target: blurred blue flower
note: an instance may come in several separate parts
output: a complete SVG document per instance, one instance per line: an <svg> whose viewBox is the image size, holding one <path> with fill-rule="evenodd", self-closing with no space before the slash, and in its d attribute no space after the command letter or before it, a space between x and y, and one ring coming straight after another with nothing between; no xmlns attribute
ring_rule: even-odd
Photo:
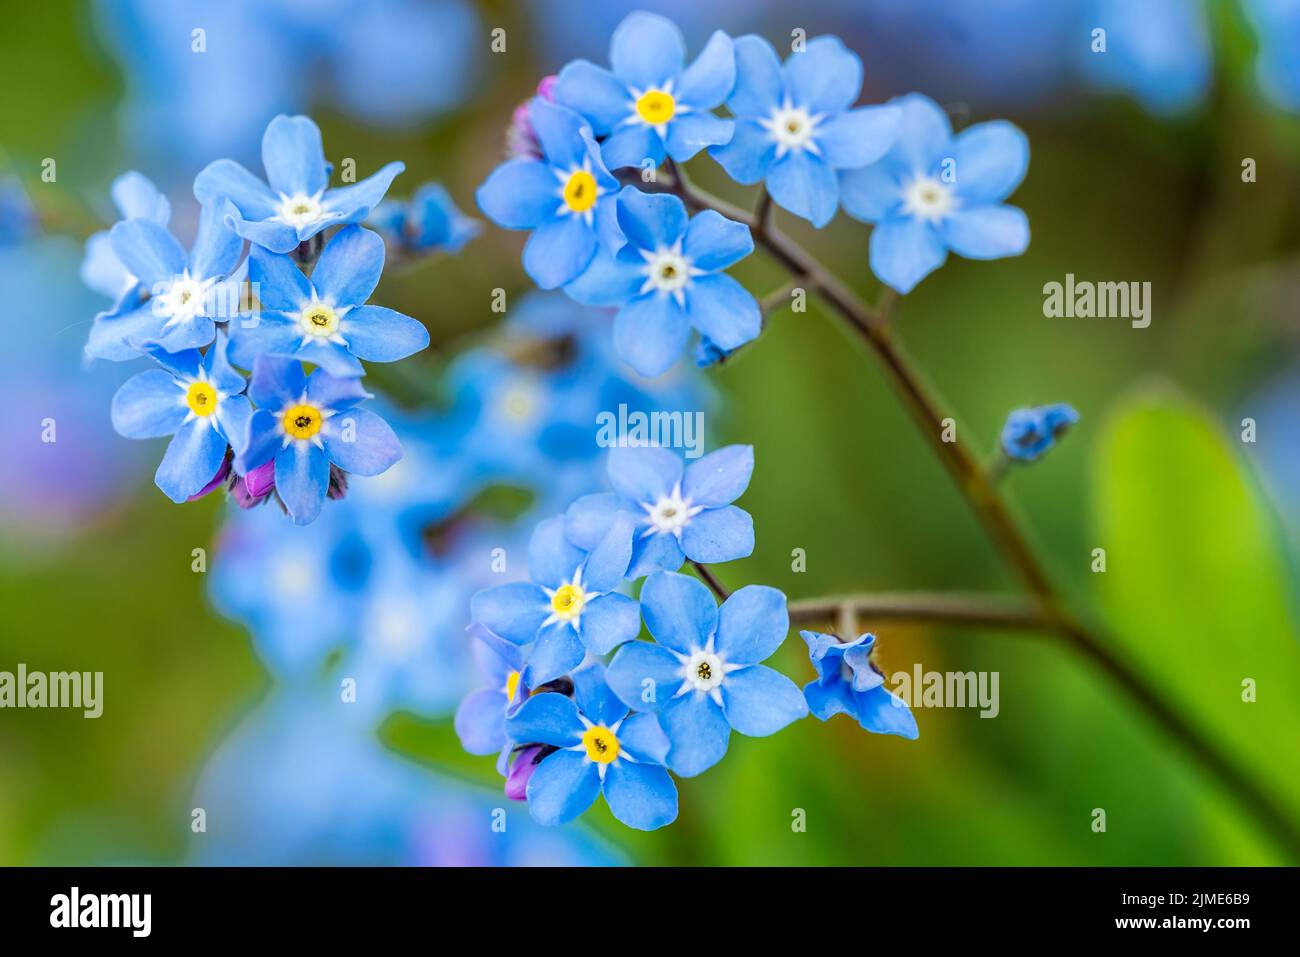
<svg viewBox="0 0 1300 957"><path fill-rule="evenodd" d="M521 682L525 659L520 648L502 640L483 627L475 625L470 627L474 638L473 652L487 685L470 693L462 702L455 714L454 727L464 749L473 755L502 754L503 760L508 752L505 722L508 714L516 710L529 695L529 688Z"/></svg>
<svg viewBox="0 0 1300 957"><path fill-rule="evenodd" d="M1002 203L1024 178L1030 153L1025 135L1011 123L998 121L976 124L954 137L946 113L923 94L909 94L890 101L903 109L899 140L884 158L862 169L840 173L842 205L851 216L875 225L870 238L870 267L884 283L904 294L945 261L949 249L969 259L991 259L1023 254L1029 242L1029 222L1022 210Z"/></svg>
<svg viewBox="0 0 1300 957"><path fill-rule="evenodd" d="M319 128L309 117L278 115L267 126L262 143L262 159L270 186L231 159L216 160L203 169L194 180L194 194L205 206L215 204L231 228L241 236L274 252L287 253L331 225L362 222L383 198L394 178L406 168L402 162L390 162L370 177L347 186L328 188L330 170L326 162Z"/></svg>
<svg viewBox="0 0 1300 957"><path fill-rule="evenodd" d="M475 194L481 210L503 228L533 231L524 249L523 262L527 274L543 289L553 289L572 280L586 269L601 246L612 253L623 245L616 208L617 182L608 172L586 122L574 112L536 97L529 106L531 125L543 152L543 158L515 157L496 168Z"/></svg>
<svg viewBox="0 0 1300 957"><path fill-rule="evenodd" d="M85 285L109 298L116 304L109 314L116 314L132 302L137 303L149 290L140 290L140 280L125 267L114 250L109 229L91 234L87 241L80 274ZM148 178L135 171L129 171L117 177L112 183L110 194L121 220L148 219L165 228L169 224L171 213L170 202Z"/></svg>
<svg viewBox="0 0 1300 957"><path fill-rule="evenodd" d="M594 548L620 513L632 516L636 523L628 579L643 577L658 569L677 571L687 559L704 563L725 562L749 556L754 548L753 521L747 512L731 504L747 489L753 470L753 446L733 445L718 450L685 467L680 456L662 447L610 449L607 474L615 492L590 494L575 501L565 515L565 530L570 541L582 548Z"/></svg>
<svg viewBox="0 0 1300 957"><path fill-rule="evenodd" d="M239 452L243 447L252 413L249 401L243 394L246 380L228 364L224 337L204 354L194 348L171 354L157 347L146 350L160 368L141 372L129 379L113 397L111 415L114 429L124 437L143 439L173 435L154 478L157 485L173 502L182 503L205 488L223 466L228 446Z"/></svg>
<svg viewBox="0 0 1300 957"><path fill-rule="evenodd" d="M654 377L665 372L679 359L693 327L717 346L728 351L756 338L761 330L761 312L753 296L737 280L720 272L753 252L753 240L749 228L708 209L690 219L680 198L666 194L647 194L628 186L619 195L618 218L629 243L615 255L599 254L586 272L564 288L577 301L592 305L619 306L614 328L615 349L640 374Z"/></svg>
<svg viewBox="0 0 1300 957"><path fill-rule="evenodd" d="M590 551L581 550L565 538L563 516L556 516L539 523L529 543L528 559L531 581L498 585L475 593L470 601L473 621L514 645L531 645L522 680L533 689L577 668L587 652L600 656L635 638L640 629L637 601L614 591L622 582L631 556L632 522L626 515L615 520L602 540Z"/></svg>
<svg viewBox="0 0 1300 957"><path fill-rule="evenodd" d="M677 789L663 765L669 744L652 714L629 714L629 708L608 689L602 665L594 664L573 674L574 697L551 692L531 696L506 723L508 736L518 744L541 744L555 749L536 765L525 788L530 815L545 826L567 823L585 812L602 792L613 816L626 825L639 830L654 830L673 822L678 812Z"/></svg>
<svg viewBox="0 0 1300 957"><path fill-rule="evenodd" d="M607 137L600 150L609 169L641 165L648 160L657 166L666 155L682 163L706 147L726 143L732 136L732 122L709 112L721 104L732 90L736 69L731 40L723 31L714 32L703 52L689 67L685 66L686 45L680 30L668 18L638 10L626 17L614 32L610 44L611 71L581 59L564 66L552 91L557 102L579 111L591 124L596 136Z"/></svg>
<svg viewBox="0 0 1300 957"><path fill-rule="evenodd" d="M440 183L430 182L419 187L408 201L386 199L372 210L365 224L379 232L389 246L391 253L414 257L442 252L457 253L480 231L479 222L461 212L446 189Z"/></svg>
<svg viewBox="0 0 1300 957"><path fill-rule="evenodd" d="M846 714L858 721L864 729L876 733L893 734L912 739L918 738L918 728L914 717L907 705L884 686L884 676L871 664L870 655L876 638L868 632L849 642L841 642L836 636L810 631L801 631L818 677L804 687L804 694L811 713L824 722L836 714Z"/></svg>
<svg viewBox="0 0 1300 957"><path fill-rule="evenodd" d="M39 220L35 209L21 181L15 175L0 176L0 249L22 243L36 236L39 230Z"/></svg>
<svg viewBox="0 0 1300 957"><path fill-rule="evenodd" d="M656 713L669 740L668 765L678 776L693 777L713 766L726 754L732 729L749 736L769 736L807 714L807 706L797 686L787 677L759 663L772 655L784 640L789 626L785 595L768 586L748 585L734 592L719 609L706 585L687 576L660 570L647 579L641 593L642 611L647 627L657 643L634 641L619 649L608 669L608 684L625 704Z"/></svg>
<svg viewBox="0 0 1300 957"><path fill-rule="evenodd" d="M1079 421L1079 413L1068 404L1060 403L1047 406L1013 410L1008 417L1001 434L1001 448L1010 459L1026 462L1034 461L1051 449L1070 427Z"/></svg>
<svg viewBox="0 0 1300 957"><path fill-rule="evenodd" d="M319 366L336 376L360 376L364 371L359 359L377 362L397 361L427 347L430 339L424 326L413 318L384 307L365 304L378 283L385 261L385 244L378 234L358 226L347 226L329 239L308 279L289 255L275 254L255 245L250 254L249 277L262 308L255 321L236 322L231 345L231 360L250 369L257 354L288 355Z"/></svg>
<svg viewBox="0 0 1300 957"><path fill-rule="evenodd" d="M836 170L861 168L878 160L891 148L898 134L902 111L896 106L870 106L851 109L862 88L862 61L836 37L826 36L810 40L804 50L790 54L783 67L770 43L752 34L735 41L737 83L726 105L736 117L735 134L728 144L709 151L734 180L747 185L763 180L775 203L821 228L832 219L840 203Z"/></svg>
<svg viewBox="0 0 1300 957"><path fill-rule="evenodd" d="M356 405L369 396L356 378L338 378L319 368L307 376L300 362L286 357L259 355L255 360L249 394L258 407L250 422L247 447L237 455L235 466L243 474L274 458L276 491L296 525L306 524L317 518L330 484L331 464L348 473L370 476L380 474L401 458L401 445L390 427L380 417Z"/></svg>
<svg viewBox="0 0 1300 957"><path fill-rule="evenodd" d="M1259 45L1256 67L1256 74L1264 94L1279 107L1294 112L1300 111L1300 3L1295 0L1243 0L1243 9L1257 36Z"/></svg>

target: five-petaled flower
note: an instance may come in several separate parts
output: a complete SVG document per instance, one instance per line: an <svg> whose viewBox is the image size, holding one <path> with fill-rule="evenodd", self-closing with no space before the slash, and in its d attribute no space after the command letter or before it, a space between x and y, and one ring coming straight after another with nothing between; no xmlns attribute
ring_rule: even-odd
<svg viewBox="0 0 1300 957"><path fill-rule="evenodd" d="M227 361L224 335L203 355L196 348L170 353L156 347L145 348L160 368L143 371L125 382L112 399L111 416L115 430L124 437L140 439L174 435L154 477L157 485L173 502L181 503L203 491L224 467L227 448L242 449L253 410L244 394L245 380Z"/></svg>
<svg viewBox="0 0 1300 957"><path fill-rule="evenodd" d="M676 819L678 802L676 787L664 766L668 743L654 716L646 713L629 714L629 708L607 687L603 667L595 663L573 674L574 697L551 692L532 695L506 723L508 736L520 745L543 745L555 749L538 763L527 780L526 793L531 817L545 825L563 824L584 813L602 792L613 815L627 827L652 831Z"/></svg>
<svg viewBox="0 0 1300 957"><path fill-rule="evenodd" d="M668 766L681 777L695 776L713 766L726 754L732 729L749 736L768 736L807 714L805 699L791 679L762 664L784 641L789 624L785 595L768 586L750 585L737 590L718 608L710 591L695 578L662 570L647 578L640 597L645 623L658 644L638 641L623 645L608 668L608 683L625 704L656 713L669 741Z"/></svg>
<svg viewBox="0 0 1300 957"><path fill-rule="evenodd" d="M726 562L750 556L755 545L752 516L732 504L747 488L753 471L753 446L733 445L718 450L685 467L679 455L659 447L611 449L606 470L615 492L590 494L579 499L566 512L566 535L578 546L591 549L605 534L618 513L632 515L636 522L631 562L626 575L634 580L659 569L677 571L686 559L706 563Z"/></svg>
<svg viewBox="0 0 1300 957"><path fill-rule="evenodd" d="M206 205L215 203L231 228L247 240L275 252L288 253L329 226L361 222L384 197L393 179L406 168L402 162L391 162L366 179L347 186L328 189L329 174L319 128L309 117L278 115L269 123L262 140L262 158L269 186L238 163L228 159L215 160L197 175L194 185L195 196Z"/></svg>
<svg viewBox="0 0 1300 957"><path fill-rule="evenodd" d="M763 180L775 203L820 227L832 220L840 201L836 170L860 168L878 160L895 144L902 113L895 105L851 108L862 88L862 61L836 37L824 36L811 40L803 51L790 54L783 66L769 42L752 34L735 41L737 83L726 104L736 117L735 134L729 143L709 151L734 179L747 185Z"/></svg>
<svg viewBox="0 0 1300 957"><path fill-rule="evenodd" d="M824 722L837 713L848 714L869 731L915 739L918 735L917 722L906 704L884 686L884 677L869 660L876 637L868 632L849 642L841 642L836 636L810 631L801 631L818 677L804 687L804 693L811 713Z"/></svg>
<svg viewBox="0 0 1300 957"><path fill-rule="evenodd" d="M342 228L326 245L309 279L290 256L272 253L255 246L250 253L249 277L262 307L257 320L236 322L231 344L231 360L248 369L258 354L287 355L319 366L336 376L359 376L364 372L358 359L380 362L396 361L428 347L429 337L426 328L414 318L384 307L365 304L377 284L384 265L385 245L379 234L355 225Z"/></svg>
<svg viewBox="0 0 1300 957"><path fill-rule="evenodd" d="M666 194L648 194L628 186L619 195L618 218L628 243L616 255L600 254L584 274L565 287L567 293L583 304L620 307L614 326L615 349L641 375L658 376L674 365L687 343L692 326L720 349L730 351L757 337L763 324L757 301L738 281L721 272L754 251L751 229L708 209L690 219L680 198Z"/></svg>
<svg viewBox="0 0 1300 957"><path fill-rule="evenodd" d="M401 446L390 426L375 414L356 405L369 397L358 378L339 378L319 368L307 376L300 361L282 356L257 355L248 394L258 407L250 422L248 447L236 458L235 469L243 475L273 459L275 489L295 524L306 524L317 518L329 488L331 464L349 473L365 476L379 475L401 458Z"/></svg>
<svg viewBox="0 0 1300 957"><path fill-rule="evenodd" d="M890 151L873 165L840 173L841 202L847 214L875 225L870 238L870 267L883 282L904 295L946 260L948 249L970 259L992 259L1023 254L1029 242L1029 225L1023 210L1003 203L1025 177L1029 156L1028 141L1019 129L1005 120L976 124L954 137L946 113L928 97L910 93L889 102L903 111L899 138Z"/></svg>
<svg viewBox="0 0 1300 957"><path fill-rule="evenodd" d="M502 584L477 592L471 599L472 620L517 646L531 645L522 679L533 689L578 667L587 653L602 655L635 638L641 627L637 601L613 590L621 584L631 558L633 526L630 516L618 515L601 540L587 552L565 538L563 516L556 516L539 523L529 543L528 563L531 581Z"/></svg>
<svg viewBox="0 0 1300 957"><path fill-rule="evenodd" d="M1069 428L1079 421L1079 413L1071 406L1064 402L1051 405L1013 410L1009 415L1001 434L1001 446L1008 458L1019 461L1028 462L1034 461L1050 450Z"/></svg>
<svg viewBox="0 0 1300 957"><path fill-rule="evenodd" d="M663 16L637 11L625 18L612 35L610 54L611 71L584 60L573 61L561 71L551 93L557 102L577 110L590 122L597 136L605 137L601 152L609 169L663 162L665 154L677 161L686 161L707 147L728 142L732 134L732 122L709 112L724 101L735 83L735 65L731 38L716 30L701 55L687 68L685 64L685 42L679 29Z"/></svg>

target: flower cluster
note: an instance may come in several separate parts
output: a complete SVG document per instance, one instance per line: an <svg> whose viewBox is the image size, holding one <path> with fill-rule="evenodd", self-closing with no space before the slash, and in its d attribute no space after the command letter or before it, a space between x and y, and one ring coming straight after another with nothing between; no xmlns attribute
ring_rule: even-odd
<svg viewBox="0 0 1300 957"><path fill-rule="evenodd" d="M319 128L308 117L280 115L268 125L261 145L266 181L232 160L216 160L199 173L193 187L199 210L196 238L188 253L169 231L171 203L140 173L124 174L113 185L113 197L122 219L109 230L90 237L82 272L85 283L113 300L94 320L85 350L88 358L123 362L147 356L157 366L126 381L113 400L112 421L119 434L134 438L173 436L155 477L158 487L175 502L189 501L224 485L245 508L274 497L298 525L315 520L326 497L342 497L350 474L373 476L388 470L403 454L396 436L385 420L358 405L370 397L362 385L363 362L393 362L423 350L430 340L421 322L370 301L385 265L387 243L407 256L460 247L475 231L435 183L421 189L409 204L383 200L402 163L391 163L365 180L332 188ZM364 227L373 213L382 234Z"/></svg>

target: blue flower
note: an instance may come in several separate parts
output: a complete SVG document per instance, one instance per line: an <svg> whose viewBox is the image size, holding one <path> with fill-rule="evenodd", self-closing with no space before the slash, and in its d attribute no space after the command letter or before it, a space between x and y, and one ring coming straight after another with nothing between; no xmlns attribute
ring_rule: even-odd
<svg viewBox="0 0 1300 957"><path fill-rule="evenodd" d="M588 553L565 539L563 517L557 515L538 524L529 543L528 560L531 581L499 585L477 592L471 599L472 619L497 635L518 646L531 645L522 680L534 689L578 667L587 652L600 656L635 638L641 628L637 601L612 590L621 584L631 556L632 522L626 515L615 520L602 540Z"/></svg>
<svg viewBox="0 0 1300 957"><path fill-rule="evenodd" d="M91 235L87 240L80 275L85 285L111 299L116 304L112 312L120 312L124 304L139 301L148 290L141 292L139 279L130 272L114 252L109 230L102 230ZM149 219L166 228L170 220L171 210L169 201L148 178L135 171L129 171L115 178L110 189L112 200L122 220L137 219Z"/></svg>
<svg viewBox="0 0 1300 957"><path fill-rule="evenodd" d="M499 166L477 190L478 205L488 217L503 228L533 231L523 251L523 265L528 274L542 289L552 289L571 281L586 269L602 244L611 254L623 244L616 210L617 182L608 172L586 122L572 111L537 98L529 104L530 121L543 153L543 158L517 157Z"/></svg>
<svg viewBox="0 0 1300 957"><path fill-rule="evenodd" d="M614 336L616 352L640 374L652 377L664 373L678 360L693 327L720 349L729 351L757 337L762 327L761 311L753 296L736 280L720 272L753 252L753 240L749 228L708 209L689 219L683 201L669 194L647 194L628 186L619 194L618 219L629 243L615 255L600 254L587 272L564 288L575 299L588 305L621 306L615 319Z"/></svg>
<svg viewBox="0 0 1300 957"><path fill-rule="evenodd" d="M752 584L736 591L718 608L710 591L694 578L662 570L647 578L640 596L645 624L658 643L632 642L619 649L608 670L608 684L625 704L656 713L669 740L668 765L679 776L690 777L709 769L726 754L732 729L749 736L769 736L808 713L804 698L792 680L761 663L783 643L789 626L785 595L776 589Z"/></svg>
<svg viewBox="0 0 1300 957"><path fill-rule="evenodd" d="M149 296L144 302L136 300L95 316L85 349L87 357L123 361L139 357L145 343L155 343L165 351L176 352L208 346L216 336L216 323L228 320L239 312L240 275L237 269L243 250L243 241L223 224L213 207L203 207L194 246L188 255L166 228L154 219L136 218L117 223L108 234L114 255Z"/></svg>
<svg viewBox="0 0 1300 957"><path fill-rule="evenodd" d="M1255 68L1259 83L1265 95L1278 106L1291 111L1300 111L1300 42L1300 5L1292 0L1244 0L1243 9L1258 38L1259 50Z"/></svg>
<svg viewBox="0 0 1300 957"><path fill-rule="evenodd" d="M872 165L840 174L841 203L851 216L875 224L870 240L870 266L882 281L904 295L946 260L948 249L970 259L992 259L1023 254L1029 242L1029 224L1022 210L1001 203L1022 181L1028 165L1028 143L1023 133L1012 124L1000 120L973 125L954 138L947 116L931 99L917 93L891 100L904 111L899 139L887 155Z"/></svg>
<svg viewBox="0 0 1300 957"><path fill-rule="evenodd" d="M531 816L542 825L563 824L583 814L602 792L614 817L631 828L650 831L671 823L677 817L678 801L676 787L663 765L669 744L652 714L634 714L608 689L603 668L597 663L573 674L574 697L550 692L534 695L506 723L509 738L521 745L542 744L556 749L540 762L527 782L526 795Z"/></svg>
<svg viewBox="0 0 1300 957"><path fill-rule="evenodd" d="M262 143L262 158L269 186L238 163L228 159L216 160L199 173L194 183L194 194L205 205L215 203L232 229L247 240L275 252L287 253L331 225L361 222L383 198L395 176L404 170L402 162L390 162L375 174L352 185L328 189L329 168L326 164L319 127L308 117L282 115L275 116L266 129Z"/></svg>
<svg viewBox="0 0 1300 957"><path fill-rule="evenodd" d="M529 688L522 683L523 655L520 648L502 640L481 626L471 625L475 640L473 650L480 669L487 682L486 686L470 693L461 703L455 714L454 727L464 749L474 755L501 754L504 758L508 751L505 721L529 696Z"/></svg>
<svg viewBox="0 0 1300 957"><path fill-rule="evenodd" d="M255 358L249 394L258 407L251 420L247 448L236 458L236 468L242 475L272 459L275 463L275 489L295 524L309 524L319 513L330 483L330 465L365 477L380 474L401 458L401 446L394 432L379 416L355 406L368 397L358 378L338 378L319 368L308 377L299 361L287 357L260 355Z"/></svg>
<svg viewBox="0 0 1300 957"><path fill-rule="evenodd" d="M1214 75L1209 18L1204 0L1144 0L1140 4L1122 0L1090 0L1083 11L1076 35L1084 34L1084 41L1072 44L1080 70L1096 87L1130 92L1146 109L1159 114L1174 114L1196 107L1205 97ZM1100 52L1093 49L1092 30L1105 29L1106 49Z"/></svg>
<svg viewBox="0 0 1300 957"><path fill-rule="evenodd" d="M749 556L754 548L753 521L747 512L731 504L748 486L753 470L753 446L733 445L715 451L684 468L682 458L669 450L655 447L611 449L608 461L608 475L615 492L588 495L577 500L566 512L566 534L571 541L583 548L593 548L620 512L636 519L632 559L626 575L634 580L660 569L676 572L687 558L702 563L725 562Z"/></svg>
<svg viewBox="0 0 1300 957"><path fill-rule="evenodd" d="M39 217L21 181L16 176L6 175L0 177L0 249L21 244L33 237L39 232Z"/></svg>
<svg viewBox="0 0 1300 957"><path fill-rule="evenodd" d="M871 664L870 655L875 639L869 632L850 642L841 642L836 636L802 630L801 635L808 644L810 657L819 677L805 686L804 692L810 712L824 722L837 713L849 714L867 730L876 733L893 734L912 739L919 737L916 721L907 705L884 686L884 676Z"/></svg>
<svg viewBox="0 0 1300 957"><path fill-rule="evenodd" d="M612 35L610 53L612 72L581 59L568 64L559 74L553 93L556 101L580 112L591 124L597 136L606 137L601 151L609 169L642 165L647 159L658 165L667 155L682 163L706 147L727 143L732 135L732 122L708 112L722 103L734 87L736 67L731 38L717 30L695 62L685 68L685 42L679 29L663 16L637 11L625 18Z"/></svg>
<svg viewBox="0 0 1300 957"><path fill-rule="evenodd" d="M861 60L836 37L826 36L809 41L804 51L790 54L783 67L771 45L756 35L736 40L737 83L727 105L736 117L735 134L729 143L709 151L734 179L747 185L763 180L775 203L821 228L833 218L840 200L836 170L861 168L880 159L896 141L902 113L895 105L851 108L861 90L863 70Z"/></svg>
<svg viewBox="0 0 1300 957"><path fill-rule="evenodd" d="M1010 459L1027 462L1034 461L1051 449L1070 427L1079 421L1079 413L1068 404L1060 403L1047 406L1014 410L1008 417L1001 435L1001 447Z"/></svg>
<svg viewBox="0 0 1300 957"><path fill-rule="evenodd" d="M456 253L479 232L479 222L461 212L446 189L440 183L430 182L419 187L408 201L385 200L373 209L365 223L379 232L395 251L410 255L420 255L438 252Z"/></svg>
<svg viewBox="0 0 1300 957"><path fill-rule="evenodd" d="M127 438L152 438L173 435L154 479L158 486L173 502L181 503L202 490L222 468L228 446L241 450L253 410L244 394L245 380L227 361L224 336L204 355L194 348L171 354L159 348L148 348L148 353L160 367L134 375L113 395L111 416L115 431Z"/></svg>
<svg viewBox="0 0 1300 957"><path fill-rule="evenodd" d="M262 308L258 320L237 323L231 344L233 362L251 369L254 357L261 354L289 355L339 376L359 376L364 372L358 358L378 362L396 361L428 347L428 331L417 320L387 308L365 304L379 280L385 261L385 244L378 234L358 226L347 226L335 234L325 246L309 280L290 256L270 253L255 245L250 254L249 277Z"/></svg>

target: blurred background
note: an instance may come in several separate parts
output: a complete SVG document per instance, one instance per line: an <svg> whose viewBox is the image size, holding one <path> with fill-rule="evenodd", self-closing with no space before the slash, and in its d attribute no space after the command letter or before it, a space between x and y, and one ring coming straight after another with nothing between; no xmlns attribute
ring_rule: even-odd
<svg viewBox="0 0 1300 957"><path fill-rule="evenodd" d="M1049 638L882 623L874 626L887 670L998 671L1002 702L995 720L961 709L918 710L919 741L865 734L847 719L801 722L767 740L734 736L725 762L681 786L680 820L650 835L619 827L600 804L577 825L545 831L502 795L492 759L465 756L450 725L457 700L478 681L467 651L468 595L488 582L491 549L519 555L534 522L603 484L594 413L619 407L706 410L706 444L753 443L758 467L742 504L756 519L756 554L716 570L728 587L767 582L796 599L848 591L1013 588L998 557L865 352L820 308L778 315L760 340L723 366L640 381L611 354L608 317L530 291L518 259L524 236L484 225L460 252L418 257L386 271L376 299L424 321L435 346L370 375L408 452L389 476L360 481L313 526L295 529L272 506L243 513L218 495L178 508L151 481L163 444L125 441L110 429L109 398L135 367L80 362L89 320L109 302L78 279L85 240L117 219L108 192L115 175L136 168L169 193L179 235L193 228L192 176L223 155L257 169L261 130L278 111L309 112L322 126L328 158L354 157L363 176L393 158L407 163L391 198L435 180L474 218L473 190L501 159L512 110L572 56L607 62L608 35L629 9L655 9L676 19L696 52L713 29L759 33L786 49L792 30L840 34L866 63L865 103L917 89L947 106L957 126L1005 116L1030 135L1029 177L1011 200L1029 213L1034 238L1025 257L985 264L953 258L900 305L896 331L974 445L991 453L1006 413L1016 407L1066 400L1083 421L1048 458L1003 480L1073 606L1300 821L1300 654L1295 627L1300 486L1300 5L1292 0L849 0L612 1L51 0L10 13L0 40L0 391L0 669L104 671L104 714L94 721L70 711L0 710L0 863L1295 864L1225 791L1094 669ZM1043 286L1071 274L1096 281L1150 281L1152 324L1043 317ZM821 232L783 215L780 223L868 297L867 228L842 215ZM696 181L740 203L752 201L704 155L689 166ZM735 272L760 297L786 279L758 255ZM813 672L795 635L774 663L803 684ZM355 705L338 700L346 677L362 690ZM509 294L505 318L490 309L496 287ZM1094 29L1107 30L1107 53L1090 52ZM489 827L497 807L508 807L506 834ZM57 420L57 442L40 440L44 419ZM792 572L792 549L806 550L807 571ZM1097 547L1107 550L1106 572L1090 571Z"/></svg>

